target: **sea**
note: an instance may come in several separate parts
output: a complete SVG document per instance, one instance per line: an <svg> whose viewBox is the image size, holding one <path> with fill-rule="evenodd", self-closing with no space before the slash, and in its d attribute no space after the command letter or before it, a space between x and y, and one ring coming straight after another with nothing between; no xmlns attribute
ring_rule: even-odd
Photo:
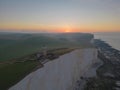
<svg viewBox="0 0 120 90"><path fill-rule="evenodd" d="M118 50L120 50L120 32L113 32L107 33L109 32L106 32L102 33L93 33L94 35L95 40L96 39L100 39L108 43L109 45Z"/></svg>

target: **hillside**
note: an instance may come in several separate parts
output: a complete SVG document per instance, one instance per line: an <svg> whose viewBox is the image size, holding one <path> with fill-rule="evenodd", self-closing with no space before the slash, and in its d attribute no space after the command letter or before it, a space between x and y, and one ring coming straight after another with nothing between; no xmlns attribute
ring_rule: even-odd
<svg viewBox="0 0 120 90"><path fill-rule="evenodd" d="M44 46L48 47L48 49L54 48L67 47L87 47L91 46L90 43L90 41L93 37L93 35L89 34L76 33L72 33L68 34L67 33L57 34L30 34L14 33L0 33L0 61L9 60L15 58L17 58L27 55L34 53L40 50Z"/></svg>

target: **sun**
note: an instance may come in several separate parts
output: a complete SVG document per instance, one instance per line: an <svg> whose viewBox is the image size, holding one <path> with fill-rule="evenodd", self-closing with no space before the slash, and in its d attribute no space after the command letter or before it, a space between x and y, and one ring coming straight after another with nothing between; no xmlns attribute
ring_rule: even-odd
<svg viewBox="0 0 120 90"><path fill-rule="evenodd" d="M65 30L66 33L69 33L71 31L69 30Z"/></svg>
<svg viewBox="0 0 120 90"><path fill-rule="evenodd" d="M68 33L72 32L71 28L65 28L65 32Z"/></svg>
<svg viewBox="0 0 120 90"><path fill-rule="evenodd" d="M68 33L72 32L72 29L70 25L66 25L63 27L63 31L66 33Z"/></svg>

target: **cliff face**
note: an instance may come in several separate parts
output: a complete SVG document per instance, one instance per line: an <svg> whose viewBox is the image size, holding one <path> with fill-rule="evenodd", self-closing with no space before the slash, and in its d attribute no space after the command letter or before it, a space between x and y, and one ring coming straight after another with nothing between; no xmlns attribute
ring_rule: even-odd
<svg viewBox="0 0 120 90"><path fill-rule="evenodd" d="M88 48L90 49L82 49L76 50L70 53L64 55L55 60L51 61L46 63L43 68L41 68L36 71L32 73L27 76L17 84L9 89L10 90L73 90L74 85L76 81L81 77L79 76L83 76L86 71L87 73L87 71L92 64L96 62L97 56L97 50L93 48Z"/></svg>

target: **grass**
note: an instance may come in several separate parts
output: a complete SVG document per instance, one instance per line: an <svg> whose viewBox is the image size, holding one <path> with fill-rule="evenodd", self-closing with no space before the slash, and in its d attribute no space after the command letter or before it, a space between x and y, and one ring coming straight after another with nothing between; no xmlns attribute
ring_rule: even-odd
<svg viewBox="0 0 120 90"><path fill-rule="evenodd" d="M15 84L19 81L34 69L38 64L38 62L32 61L27 61L23 63L19 63L7 64L1 64L0 67L0 90L6 90L10 87Z"/></svg>
<svg viewBox="0 0 120 90"><path fill-rule="evenodd" d="M19 81L29 73L36 68L37 68L38 65L42 67L43 66L40 62L33 60L35 61L29 61L29 59L33 58L34 59L33 57L30 58L30 56L26 56L27 60L28 61L22 62L17 62L20 61L24 60L26 58L21 58L21 60L19 58L14 61L14 60L7 61L1 64L0 65L0 90L5 90L9 88L13 85L17 83ZM75 49L63 48L61 49L55 49L50 52L53 52L55 54L59 55L59 56L72 51Z"/></svg>
<svg viewBox="0 0 120 90"><path fill-rule="evenodd" d="M70 52L74 50L74 48L68 48L70 49L67 48L63 48L65 49L56 50L52 53L54 53L58 55L62 55Z"/></svg>
<svg viewBox="0 0 120 90"><path fill-rule="evenodd" d="M79 33L76 38L76 33L75 36L71 36L72 38L74 37L74 42L69 41L67 38L63 38L64 37L66 37L66 34L60 37L63 37L61 38L56 38L56 36L54 37L49 37L42 35L23 34L22 34L5 34L7 35L0 36L0 90L6 90L10 87L15 84L23 78L29 73L36 68L37 65L39 64L41 64L36 61L28 61L16 63L9 63L15 61L19 59L23 60L25 59L20 57L28 56L35 53L36 52L41 50L44 45L50 49L56 49L52 52L58 55L62 55L66 53L70 52L75 49L61 49L57 50L58 47L59 48L76 48L76 47L80 48L93 47L89 44L91 43L88 43L89 39L91 39L91 36L88 35L88 36L85 35L83 39L77 38L79 37ZM29 56L28 58L30 59ZM86 40L85 38L86 36ZM1 63L2 61L2 65Z"/></svg>
<svg viewBox="0 0 120 90"><path fill-rule="evenodd" d="M31 54L40 50L44 45L48 47L49 48L53 48L68 47L68 48L71 47L91 47L90 43L88 43L92 37L90 36L92 35L87 34L83 35L85 34L74 34L66 35L62 34L64 35L60 34L63 36L57 35L58 36L51 35L54 37L50 37L45 34L46 35L41 34L36 35L32 34L0 34L0 61L4 61L9 60L16 58L18 58ZM67 37L72 37L72 39L74 39L72 43Z"/></svg>
<svg viewBox="0 0 120 90"><path fill-rule="evenodd" d="M10 59L22 57L26 55L28 55L38 51L41 50L44 45L45 45L49 48L61 47L67 44L65 44L65 43L58 40L59 41L52 39L39 37L37 38L32 38L25 40L20 40L19 42L15 41L17 42L14 41L14 43L6 45L7 44L5 43L9 41L4 42L5 44L2 44L0 47L3 47L1 48L0 49L0 61L10 60Z"/></svg>

